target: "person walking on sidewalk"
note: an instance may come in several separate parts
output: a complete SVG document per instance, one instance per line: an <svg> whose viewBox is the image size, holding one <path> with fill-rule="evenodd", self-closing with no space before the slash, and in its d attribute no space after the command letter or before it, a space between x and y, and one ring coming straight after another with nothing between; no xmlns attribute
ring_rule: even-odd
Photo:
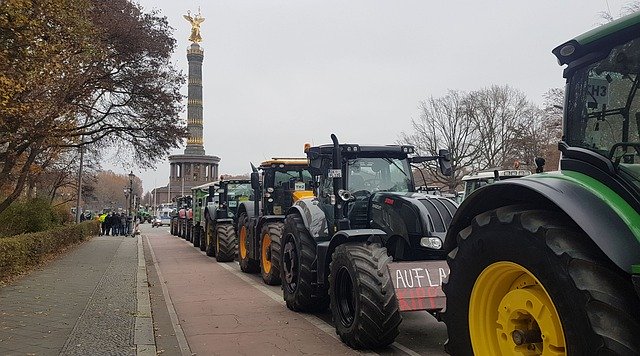
<svg viewBox="0 0 640 356"><path fill-rule="evenodd" d="M100 236L105 235L106 233L107 225L106 221L107 215L108 214L104 213L100 215L98 220L99 220L101 227L101 231Z"/></svg>

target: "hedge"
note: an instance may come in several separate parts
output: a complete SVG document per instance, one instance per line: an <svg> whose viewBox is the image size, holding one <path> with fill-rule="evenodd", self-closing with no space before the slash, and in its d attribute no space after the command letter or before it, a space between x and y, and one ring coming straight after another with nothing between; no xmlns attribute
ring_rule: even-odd
<svg viewBox="0 0 640 356"><path fill-rule="evenodd" d="M41 262L45 257L54 253L72 244L86 239L91 236L98 235L99 231L99 223L96 221L87 221L76 225L63 226L44 231L19 235L10 237L0 238L0 280L19 274L25 271L30 267L34 266Z"/></svg>
<svg viewBox="0 0 640 356"><path fill-rule="evenodd" d="M70 209L67 205L52 206L50 200L39 198L21 201L17 201L12 204L6 209L0 213L0 237L5 237L37 232L44 231L69 223Z"/></svg>

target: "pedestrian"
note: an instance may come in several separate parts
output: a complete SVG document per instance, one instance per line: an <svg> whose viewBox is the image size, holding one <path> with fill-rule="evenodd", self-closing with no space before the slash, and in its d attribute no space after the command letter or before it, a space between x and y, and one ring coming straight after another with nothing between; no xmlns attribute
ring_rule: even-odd
<svg viewBox="0 0 640 356"><path fill-rule="evenodd" d="M84 222L86 219L85 214L80 214L80 222Z"/></svg>
<svg viewBox="0 0 640 356"><path fill-rule="evenodd" d="M121 214L120 215L120 224L122 227L121 235L126 237L129 232L129 226L127 226L127 214L123 213Z"/></svg>
<svg viewBox="0 0 640 356"><path fill-rule="evenodd" d="M104 213L99 216L99 221L101 225L101 232L100 234L101 236L106 234L107 226L107 219L106 221L107 215L108 214Z"/></svg>
<svg viewBox="0 0 640 356"><path fill-rule="evenodd" d="M114 234L118 236L122 235L122 229L123 227L121 223L121 217L122 213L117 213L114 220L116 228L116 233Z"/></svg>
<svg viewBox="0 0 640 356"><path fill-rule="evenodd" d="M106 225L107 223L106 231L106 235L109 236L110 236L113 224L113 212L110 212L105 220Z"/></svg>

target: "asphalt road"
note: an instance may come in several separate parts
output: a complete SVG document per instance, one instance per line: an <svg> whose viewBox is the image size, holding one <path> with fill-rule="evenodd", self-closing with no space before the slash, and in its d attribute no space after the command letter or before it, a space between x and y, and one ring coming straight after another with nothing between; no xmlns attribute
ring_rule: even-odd
<svg viewBox="0 0 640 356"><path fill-rule="evenodd" d="M288 310L284 304L280 287L265 285L259 275L242 273L237 262L227 263L218 263L183 239L170 235L167 227L153 228L146 224L141 228L145 243L145 256L149 280L157 349L167 354L198 355L213 354L352 354L407 355L445 355L443 345L446 338L446 326L426 312L404 312L399 335L394 344L384 349L355 352L344 345L337 337L331 321L330 313L318 314L300 314ZM242 342L247 339L250 334L250 342ZM233 328L228 328L229 322L233 324Z"/></svg>

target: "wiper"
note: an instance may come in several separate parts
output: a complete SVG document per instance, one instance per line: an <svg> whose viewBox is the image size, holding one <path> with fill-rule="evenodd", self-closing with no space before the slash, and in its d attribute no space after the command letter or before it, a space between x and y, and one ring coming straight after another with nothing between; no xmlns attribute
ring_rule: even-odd
<svg viewBox="0 0 640 356"><path fill-rule="evenodd" d="M387 162L391 163L402 172L405 176L405 177L409 177L408 176L404 171L396 162L391 159L387 157L383 157Z"/></svg>

